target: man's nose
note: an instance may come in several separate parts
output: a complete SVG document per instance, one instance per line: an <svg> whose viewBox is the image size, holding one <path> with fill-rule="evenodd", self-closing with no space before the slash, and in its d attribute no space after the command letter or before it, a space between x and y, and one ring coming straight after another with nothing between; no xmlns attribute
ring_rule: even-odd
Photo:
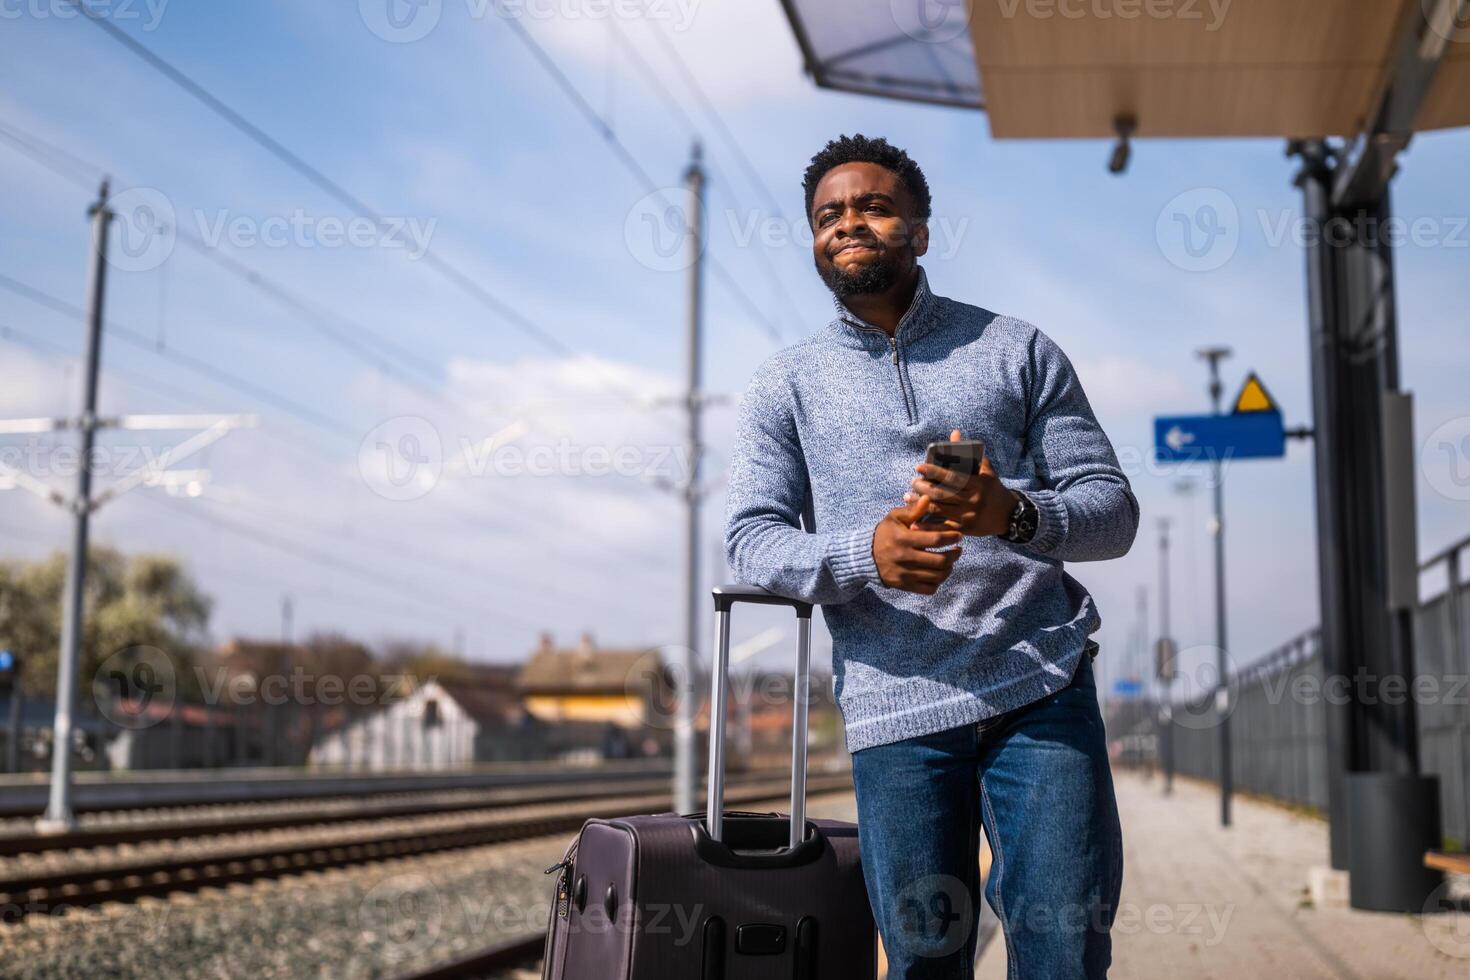
<svg viewBox="0 0 1470 980"><path fill-rule="evenodd" d="M866 219L859 208L848 208L843 211L839 221L838 232L846 236L850 236L861 231L867 231Z"/></svg>

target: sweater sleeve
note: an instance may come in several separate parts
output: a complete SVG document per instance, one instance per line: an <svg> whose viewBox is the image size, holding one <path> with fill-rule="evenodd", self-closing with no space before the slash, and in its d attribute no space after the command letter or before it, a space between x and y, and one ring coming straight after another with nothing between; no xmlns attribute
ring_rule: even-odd
<svg viewBox="0 0 1470 980"><path fill-rule="evenodd" d="M849 601L870 583L882 584L872 552L873 526L814 531L807 466L795 426L789 388L775 379L768 363L757 372L741 400L729 473L724 542L727 561L739 583L761 586L777 594L819 604L839 604ZM804 518L808 531L797 524Z"/></svg>
<svg viewBox="0 0 1470 980"><path fill-rule="evenodd" d="M1070 361L1054 341L1038 330L1032 339L1028 375L1028 419L1026 446L1042 489L1025 491L1038 508L1038 530L1026 548L1035 553L1065 561L1091 561L1117 558L1127 553L1135 538L1139 521L1139 506L1111 444L1096 419Z"/></svg>

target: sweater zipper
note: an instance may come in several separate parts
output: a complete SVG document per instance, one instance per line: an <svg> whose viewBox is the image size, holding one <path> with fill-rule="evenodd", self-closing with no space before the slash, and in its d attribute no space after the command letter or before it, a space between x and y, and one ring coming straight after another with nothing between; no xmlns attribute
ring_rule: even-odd
<svg viewBox="0 0 1470 980"><path fill-rule="evenodd" d="M887 338L892 352L893 360L908 423L913 425L916 421L916 407L913 401L910 389L902 368L900 350L896 334L913 312L912 308L900 320L892 335L881 329L848 321L853 328L860 331L881 334Z"/></svg>
<svg viewBox="0 0 1470 980"><path fill-rule="evenodd" d="M912 425L916 420L914 407L911 400L911 394L905 379L900 359L900 353L896 334L889 336L895 370L898 376L901 395L903 399L908 422Z"/></svg>

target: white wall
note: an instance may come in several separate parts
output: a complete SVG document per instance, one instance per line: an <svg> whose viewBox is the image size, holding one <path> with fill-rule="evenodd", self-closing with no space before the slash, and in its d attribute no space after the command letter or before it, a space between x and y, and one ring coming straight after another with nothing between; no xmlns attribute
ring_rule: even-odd
<svg viewBox="0 0 1470 980"><path fill-rule="evenodd" d="M470 765L475 761L474 748L479 726L437 682L429 681L402 700L380 707L344 728L318 739L309 756L310 765L374 769L441 769ZM431 701L437 702L439 723L427 729L424 724L425 706Z"/></svg>

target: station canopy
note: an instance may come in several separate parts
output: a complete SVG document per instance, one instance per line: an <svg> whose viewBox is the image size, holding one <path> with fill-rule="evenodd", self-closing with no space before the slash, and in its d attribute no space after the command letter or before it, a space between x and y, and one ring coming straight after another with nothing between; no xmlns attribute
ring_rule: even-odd
<svg viewBox="0 0 1470 980"><path fill-rule="evenodd" d="M964 0L783 0L783 5L801 47L807 70L819 86L857 93L978 109L983 108L974 52L966 22Z"/></svg>
<svg viewBox="0 0 1470 980"><path fill-rule="evenodd" d="M985 110L996 138L1081 138L1114 136L1118 118L1133 118L1136 137L1304 137L1351 135L1368 126L1405 52L1435 66L1427 89L1415 103L1413 131L1470 125L1470 3L1465 0L968 0L782 0L810 73L821 87Z"/></svg>

